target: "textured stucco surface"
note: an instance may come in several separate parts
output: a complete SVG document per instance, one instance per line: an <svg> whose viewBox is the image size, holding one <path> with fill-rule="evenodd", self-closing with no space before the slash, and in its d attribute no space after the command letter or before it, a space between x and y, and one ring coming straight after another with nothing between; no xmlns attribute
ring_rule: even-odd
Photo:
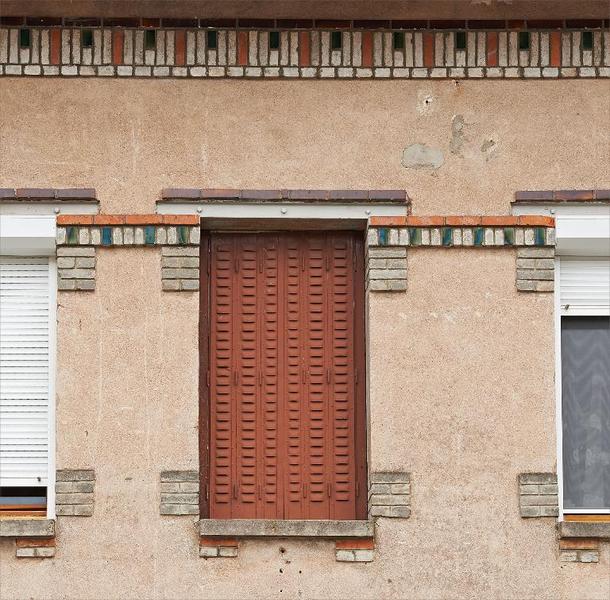
<svg viewBox="0 0 610 600"><path fill-rule="evenodd" d="M379 521L376 559L372 564L336 564L332 542L252 541L242 543L238 559L198 559L195 517L159 517L159 470L197 468L197 295L163 293L160 289L160 255L154 249L114 249L98 251L98 285L95 293L59 294L58 468L94 466L97 471L95 513L91 518L59 519L56 558L43 561L17 560L12 541L0 541L0 597L5 598L346 598L586 598L606 600L610 592L610 551L604 545L599 565L560 564L554 520L520 519L518 509L517 472L555 470L553 382L552 296L517 294L514 287L514 251L424 249L409 252L409 288L406 294L376 294L370 298L371 433L371 468L378 470L404 469L413 473L412 518Z"/></svg>
<svg viewBox="0 0 610 600"><path fill-rule="evenodd" d="M59 519L57 557L46 561L16 560L13 541L0 540L0 598L7 598L422 598L587 598L605 600L610 596L610 549L604 544L599 565L560 564L554 521L519 518L517 472L556 470L552 296L541 294L519 295L515 289L515 256L511 250L409 250L407 294L372 294L369 314L371 443L370 462L372 469L412 472L412 518L379 521L377 558L370 564L335 563L332 542L244 541L237 559L205 560L198 558L194 517L159 517L159 471L197 468L198 295L162 293L158 249L98 249L97 288L94 293L58 294L57 467L96 469L95 516ZM162 187L315 188L407 188L416 214L506 214L516 189L608 188L607 124L610 120L610 89L606 82L302 82L34 80L6 78L0 81L0 186L96 187L104 212L152 212ZM400 164L404 149L414 143L441 150L445 160L439 169L406 169Z"/></svg>
<svg viewBox="0 0 610 600"><path fill-rule="evenodd" d="M585 189L610 187L608 164L608 124L610 120L610 87L606 81L406 81L402 82L364 81L335 82L87 80L6 78L0 81L0 185L8 187L59 187L84 186L97 188L103 212L152 212L162 187L309 188L406 189L413 200L414 214L507 214L516 189ZM404 149L417 143L444 154L444 161L438 169L407 169L401 163ZM456 133L455 116L462 125Z"/></svg>

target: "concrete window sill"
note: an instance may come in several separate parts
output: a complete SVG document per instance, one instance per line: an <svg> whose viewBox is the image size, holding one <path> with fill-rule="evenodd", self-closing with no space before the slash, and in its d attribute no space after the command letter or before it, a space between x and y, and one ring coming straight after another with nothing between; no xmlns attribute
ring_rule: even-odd
<svg viewBox="0 0 610 600"><path fill-rule="evenodd" d="M55 520L43 518L0 518L0 538L19 538L23 537L28 538L36 537L45 538L51 538L55 536Z"/></svg>
<svg viewBox="0 0 610 600"><path fill-rule="evenodd" d="M559 526L560 538L589 538L610 539L610 522L601 521L597 522L567 521L563 521L558 524Z"/></svg>
<svg viewBox="0 0 610 600"><path fill-rule="evenodd" d="M213 536L237 538L328 538L332 539L343 538L372 538L374 534L374 522L362 520L295 520L221 519L203 519L199 521L200 536Z"/></svg>

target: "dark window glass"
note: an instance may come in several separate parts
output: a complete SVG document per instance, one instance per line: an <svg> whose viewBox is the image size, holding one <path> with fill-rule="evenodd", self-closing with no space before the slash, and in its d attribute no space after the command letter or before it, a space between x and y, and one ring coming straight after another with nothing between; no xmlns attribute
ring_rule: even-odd
<svg viewBox="0 0 610 600"><path fill-rule="evenodd" d="M462 31L460 31L456 33L455 38L455 48L458 50L465 50L466 48L467 43L466 32Z"/></svg>
<svg viewBox="0 0 610 600"><path fill-rule="evenodd" d="M85 48L91 48L93 45L93 31L90 29L84 29L82 32L82 46Z"/></svg>
<svg viewBox="0 0 610 600"><path fill-rule="evenodd" d="M530 33L526 31L524 32L519 32L518 37L518 41L519 49L522 50L529 50L530 48Z"/></svg>
<svg viewBox="0 0 610 600"><path fill-rule="evenodd" d="M206 40L206 44L208 49L217 49L217 32L215 31L207 31Z"/></svg>
<svg viewBox="0 0 610 600"><path fill-rule="evenodd" d="M590 31L586 31L582 33L582 46L584 50L592 50L593 48L593 32Z"/></svg>
<svg viewBox="0 0 610 600"><path fill-rule="evenodd" d="M155 49L156 45L156 30L152 29L147 29L145 32L145 41L144 39L145 49L148 50Z"/></svg>
<svg viewBox="0 0 610 600"><path fill-rule="evenodd" d="M400 50L404 49L405 43L404 33L400 32L394 32L393 37L393 46L395 50Z"/></svg>
<svg viewBox="0 0 610 600"><path fill-rule="evenodd" d="M610 317L563 317L561 327L563 464L564 509L595 509L610 508Z"/></svg>
<svg viewBox="0 0 610 600"><path fill-rule="evenodd" d="M342 47L342 33L339 31L333 31L331 34L331 49L334 50L340 50Z"/></svg>
<svg viewBox="0 0 610 600"><path fill-rule="evenodd" d="M274 49L275 50L279 49L280 45L280 36L279 32L275 31L273 31L269 33L269 43L270 49Z"/></svg>
<svg viewBox="0 0 610 600"><path fill-rule="evenodd" d="M21 48L29 48L31 43L31 33L30 29L24 28L20 29L19 36L19 44Z"/></svg>

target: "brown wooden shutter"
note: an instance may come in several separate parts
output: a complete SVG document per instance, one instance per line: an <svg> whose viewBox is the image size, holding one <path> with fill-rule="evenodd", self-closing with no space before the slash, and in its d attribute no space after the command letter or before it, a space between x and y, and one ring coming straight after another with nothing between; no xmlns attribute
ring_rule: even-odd
<svg viewBox="0 0 610 600"><path fill-rule="evenodd" d="M207 337L201 342L209 345L210 376L202 395L208 402L202 404L202 418L209 418L209 479L210 491L209 514L215 518L345 519L366 517L366 480L363 366L364 348L362 241L352 232L321 233L212 234L210 243L209 306Z"/></svg>

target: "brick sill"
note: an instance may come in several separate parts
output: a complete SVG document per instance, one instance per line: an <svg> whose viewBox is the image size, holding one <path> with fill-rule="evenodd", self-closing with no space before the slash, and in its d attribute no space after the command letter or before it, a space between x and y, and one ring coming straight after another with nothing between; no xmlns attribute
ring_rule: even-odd
<svg viewBox="0 0 610 600"><path fill-rule="evenodd" d="M29 538L33 537L50 538L55 537L55 520L43 518L2 518L0 521L0 538L15 538L24 537Z"/></svg>
<svg viewBox="0 0 610 600"><path fill-rule="evenodd" d="M374 536L374 522L365 520L269 520L247 519L203 519L199 521L200 536L215 536L237 538L328 538L332 539L343 538L370 538Z"/></svg>
<svg viewBox="0 0 610 600"><path fill-rule="evenodd" d="M610 539L610 522L596 521L587 522L579 521L563 521L558 523L560 538L587 538Z"/></svg>

